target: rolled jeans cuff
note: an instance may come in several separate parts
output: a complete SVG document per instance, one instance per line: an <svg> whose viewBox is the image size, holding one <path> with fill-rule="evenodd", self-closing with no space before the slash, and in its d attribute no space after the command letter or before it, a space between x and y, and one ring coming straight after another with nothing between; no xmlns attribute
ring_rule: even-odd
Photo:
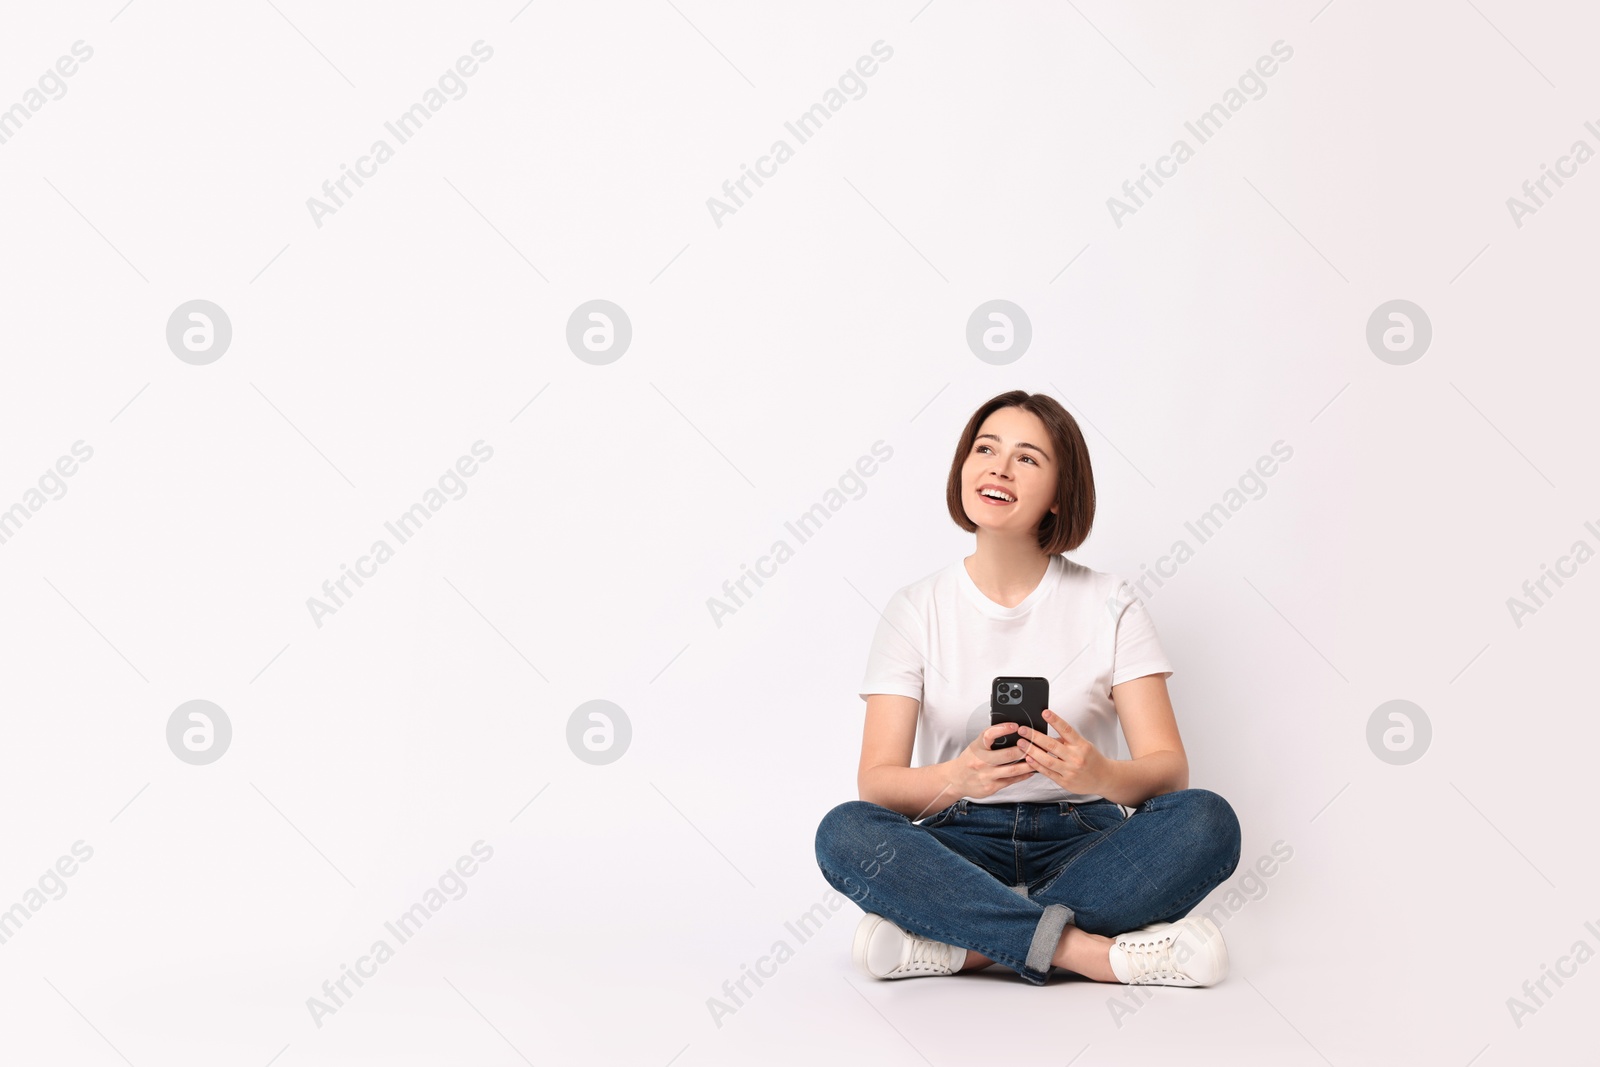
<svg viewBox="0 0 1600 1067"><path fill-rule="evenodd" d="M1074 916L1073 911L1064 904L1054 903L1045 907L1037 925L1025 961L1024 977L1036 984L1044 984L1051 968L1053 956L1066 926L1071 922Z"/></svg>

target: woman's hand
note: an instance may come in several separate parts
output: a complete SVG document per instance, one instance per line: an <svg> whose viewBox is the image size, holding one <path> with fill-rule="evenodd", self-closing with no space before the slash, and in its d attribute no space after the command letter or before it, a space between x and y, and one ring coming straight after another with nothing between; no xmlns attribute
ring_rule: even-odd
<svg viewBox="0 0 1600 1067"><path fill-rule="evenodd" d="M1054 737L1020 726L1018 746L1028 766L1045 775L1069 793L1096 794L1108 760L1100 751L1053 711L1047 709L1042 712L1047 722L1055 728L1060 737Z"/></svg>
<svg viewBox="0 0 1600 1067"><path fill-rule="evenodd" d="M973 739L962 753L945 764L950 785L957 793L957 797L986 798L1008 786L1032 776L1036 769L1017 757L1015 748L990 749L995 738L1018 730L1017 724L1007 722L990 726Z"/></svg>

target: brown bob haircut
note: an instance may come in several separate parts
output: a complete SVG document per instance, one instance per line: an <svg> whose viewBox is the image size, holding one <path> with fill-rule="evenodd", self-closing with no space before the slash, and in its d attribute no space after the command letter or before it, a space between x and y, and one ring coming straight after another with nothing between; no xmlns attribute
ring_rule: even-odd
<svg viewBox="0 0 1600 1067"><path fill-rule="evenodd" d="M1050 436L1058 471L1056 498L1060 514L1046 513L1037 530L1039 547L1047 554L1058 554L1075 549L1087 539L1093 523L1096 501L1089 451L1077 423L1059 402L1047 394L1032 394L1020 389L994 396L975 411L960 437L947 481L947 507L954 522L967 532L976 532L977 526L968 516L962 499L961 470L986 419L997 409L1015 407L1029 412L1041 419Z"/></svg>

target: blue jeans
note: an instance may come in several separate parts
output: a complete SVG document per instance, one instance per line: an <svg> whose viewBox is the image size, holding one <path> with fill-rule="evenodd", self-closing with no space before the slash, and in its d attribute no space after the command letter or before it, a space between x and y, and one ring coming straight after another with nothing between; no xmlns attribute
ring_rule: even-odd
<svg viewBox="0 0 1600 1067"><path fill-rule="evenodd" d="M1239 822L1230 804L1215 792L1192 788L1154 796L1129 813L1112 801L978 804L963 798L917 824L901 813L860 799L839 804L822 817L815 839L816 858L825 880L867 912L881 915L912 933L972 950L1014 970L1033 985L1044 985L1064 927L1071 923L1088 932L1113 936L1154 923L1180 919L1237 868L1241 843Z"/></svg>

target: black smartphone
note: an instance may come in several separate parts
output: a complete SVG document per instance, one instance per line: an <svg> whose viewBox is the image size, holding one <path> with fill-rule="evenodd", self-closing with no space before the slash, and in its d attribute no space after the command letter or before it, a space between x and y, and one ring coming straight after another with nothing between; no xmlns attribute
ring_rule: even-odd
<svg viewBox="0 0 1600 1067"><path fill-rule="evenodd" d="M1026 726L1048 736L1049 728L1041 713L1048 707L1048 680L1041 677L995 677L991 690L991 726L1007 721ZM991 749L1015 747L1018 735L1015 731L1000 736L991 744Z"/></svg>

